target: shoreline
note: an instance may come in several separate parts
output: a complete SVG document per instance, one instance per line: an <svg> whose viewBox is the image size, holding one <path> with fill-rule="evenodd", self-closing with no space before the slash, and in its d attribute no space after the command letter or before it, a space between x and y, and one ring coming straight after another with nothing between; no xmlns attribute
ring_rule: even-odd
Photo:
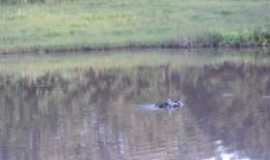
<svg viewBox="0 0 270 160"><path fill-rule="evenodd" d="M155 49L177 49L181 50L181 49L185 50L185 49L189 50L196 49L228 49L232 50L251 49L270 49L270 44L264 44L266 45L259 44L255 44L249 45L245 44L221 45L215 46L211 44L203 44L205 45L193 44L189 43L187 44L158 44L146 45L148 44L138 45L138 44L123 46L115 46L93 47L89 46L73 47L39 47L19 48L1 49L0 47L0 55L4 55L23 54L62 54L74 52L108 52L113 51L134 50Z"/></svg>

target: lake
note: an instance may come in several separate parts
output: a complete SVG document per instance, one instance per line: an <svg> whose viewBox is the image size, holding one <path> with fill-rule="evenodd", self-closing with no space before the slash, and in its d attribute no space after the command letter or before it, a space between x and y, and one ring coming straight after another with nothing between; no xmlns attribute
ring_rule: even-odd
<svg viewBox="0 0 270 160"><path fill-rule="evenodd" d="M263 50L205 50L201 51L195 50L188 51L184 50L147 50L145 51L121 51L117 53L81 53L70 55L11 55L1 56L0 69L0 160L267 160L270 156L270 77L269 51ZM141 107L147 104L153 104L164 101L169 98L174 100L179 99L184 103L184 107L171 111L162 109L152 110ZM30 72L37 73L32 77ZM76 61L72 63L74 56ZM74 76L66 76L67 73Z"/></svg>

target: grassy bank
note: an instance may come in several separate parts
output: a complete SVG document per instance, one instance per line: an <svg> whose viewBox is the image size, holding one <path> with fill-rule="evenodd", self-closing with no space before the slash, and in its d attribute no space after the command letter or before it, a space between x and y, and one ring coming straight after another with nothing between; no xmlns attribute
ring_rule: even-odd
<svg viewBox="0 0 270 160"><path fill-rule="evenodd" d="M101 0L89 1L80 0L80 1L55 3L13 4L13 5L1 3L0 10L0 53L6 52L33 51L57 51L102 49L119 48L150 47L191 47L206 46L210 47L227 46L246 46L269 45L270 41L270 2L266 0L255 1L253 0L241 0L237 1L233 0L197 0L183 1L175 0L170 1L164 0L157 1L151 0L113 0L109 1Z"/></svg>

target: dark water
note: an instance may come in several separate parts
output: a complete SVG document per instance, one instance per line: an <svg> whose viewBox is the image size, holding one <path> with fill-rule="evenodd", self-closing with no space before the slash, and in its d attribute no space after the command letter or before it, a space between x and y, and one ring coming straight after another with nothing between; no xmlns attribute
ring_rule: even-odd
<svg viewBox="0 0 270 160"><path fill-rule="evenodd" d="M190 66L180 70L167 65L152 67L139 66L130 71L122 69L112 69L97 71L90 69L74 79L67 79L58 74L47 74L34 80L27 78L16 79L8 76L0 76L0 160L251 160L256 159L267 160L270 156L270 66L245 63L226 62L220 64L197 67ZM169 97L174 99L181 98L186 105L182 108L173 112L145 110L140 109L140 105L164 100Z"/></svg>

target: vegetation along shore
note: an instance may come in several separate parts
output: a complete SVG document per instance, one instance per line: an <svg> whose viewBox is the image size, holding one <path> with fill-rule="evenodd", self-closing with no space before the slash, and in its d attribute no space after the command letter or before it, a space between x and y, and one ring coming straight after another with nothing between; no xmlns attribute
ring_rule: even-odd
<svg viewBox="0 0 270 160"><path fill-rule="evenodd" d="M59 1L55 0L40 0L36 2L35 0L27 1L14 0L10 1L4 0L0 0L0 53L25 52L43 52L95 50L104 50L128 48L185 48L208 47L245 47L270 46L270 1L266 0L255 1L253 0L188 0L173 0L169 1L165 0L161 0L157 1L153 0L112 0L108 1L104 0L86 1L87 0L71 1L63 0Z"/></svg>

